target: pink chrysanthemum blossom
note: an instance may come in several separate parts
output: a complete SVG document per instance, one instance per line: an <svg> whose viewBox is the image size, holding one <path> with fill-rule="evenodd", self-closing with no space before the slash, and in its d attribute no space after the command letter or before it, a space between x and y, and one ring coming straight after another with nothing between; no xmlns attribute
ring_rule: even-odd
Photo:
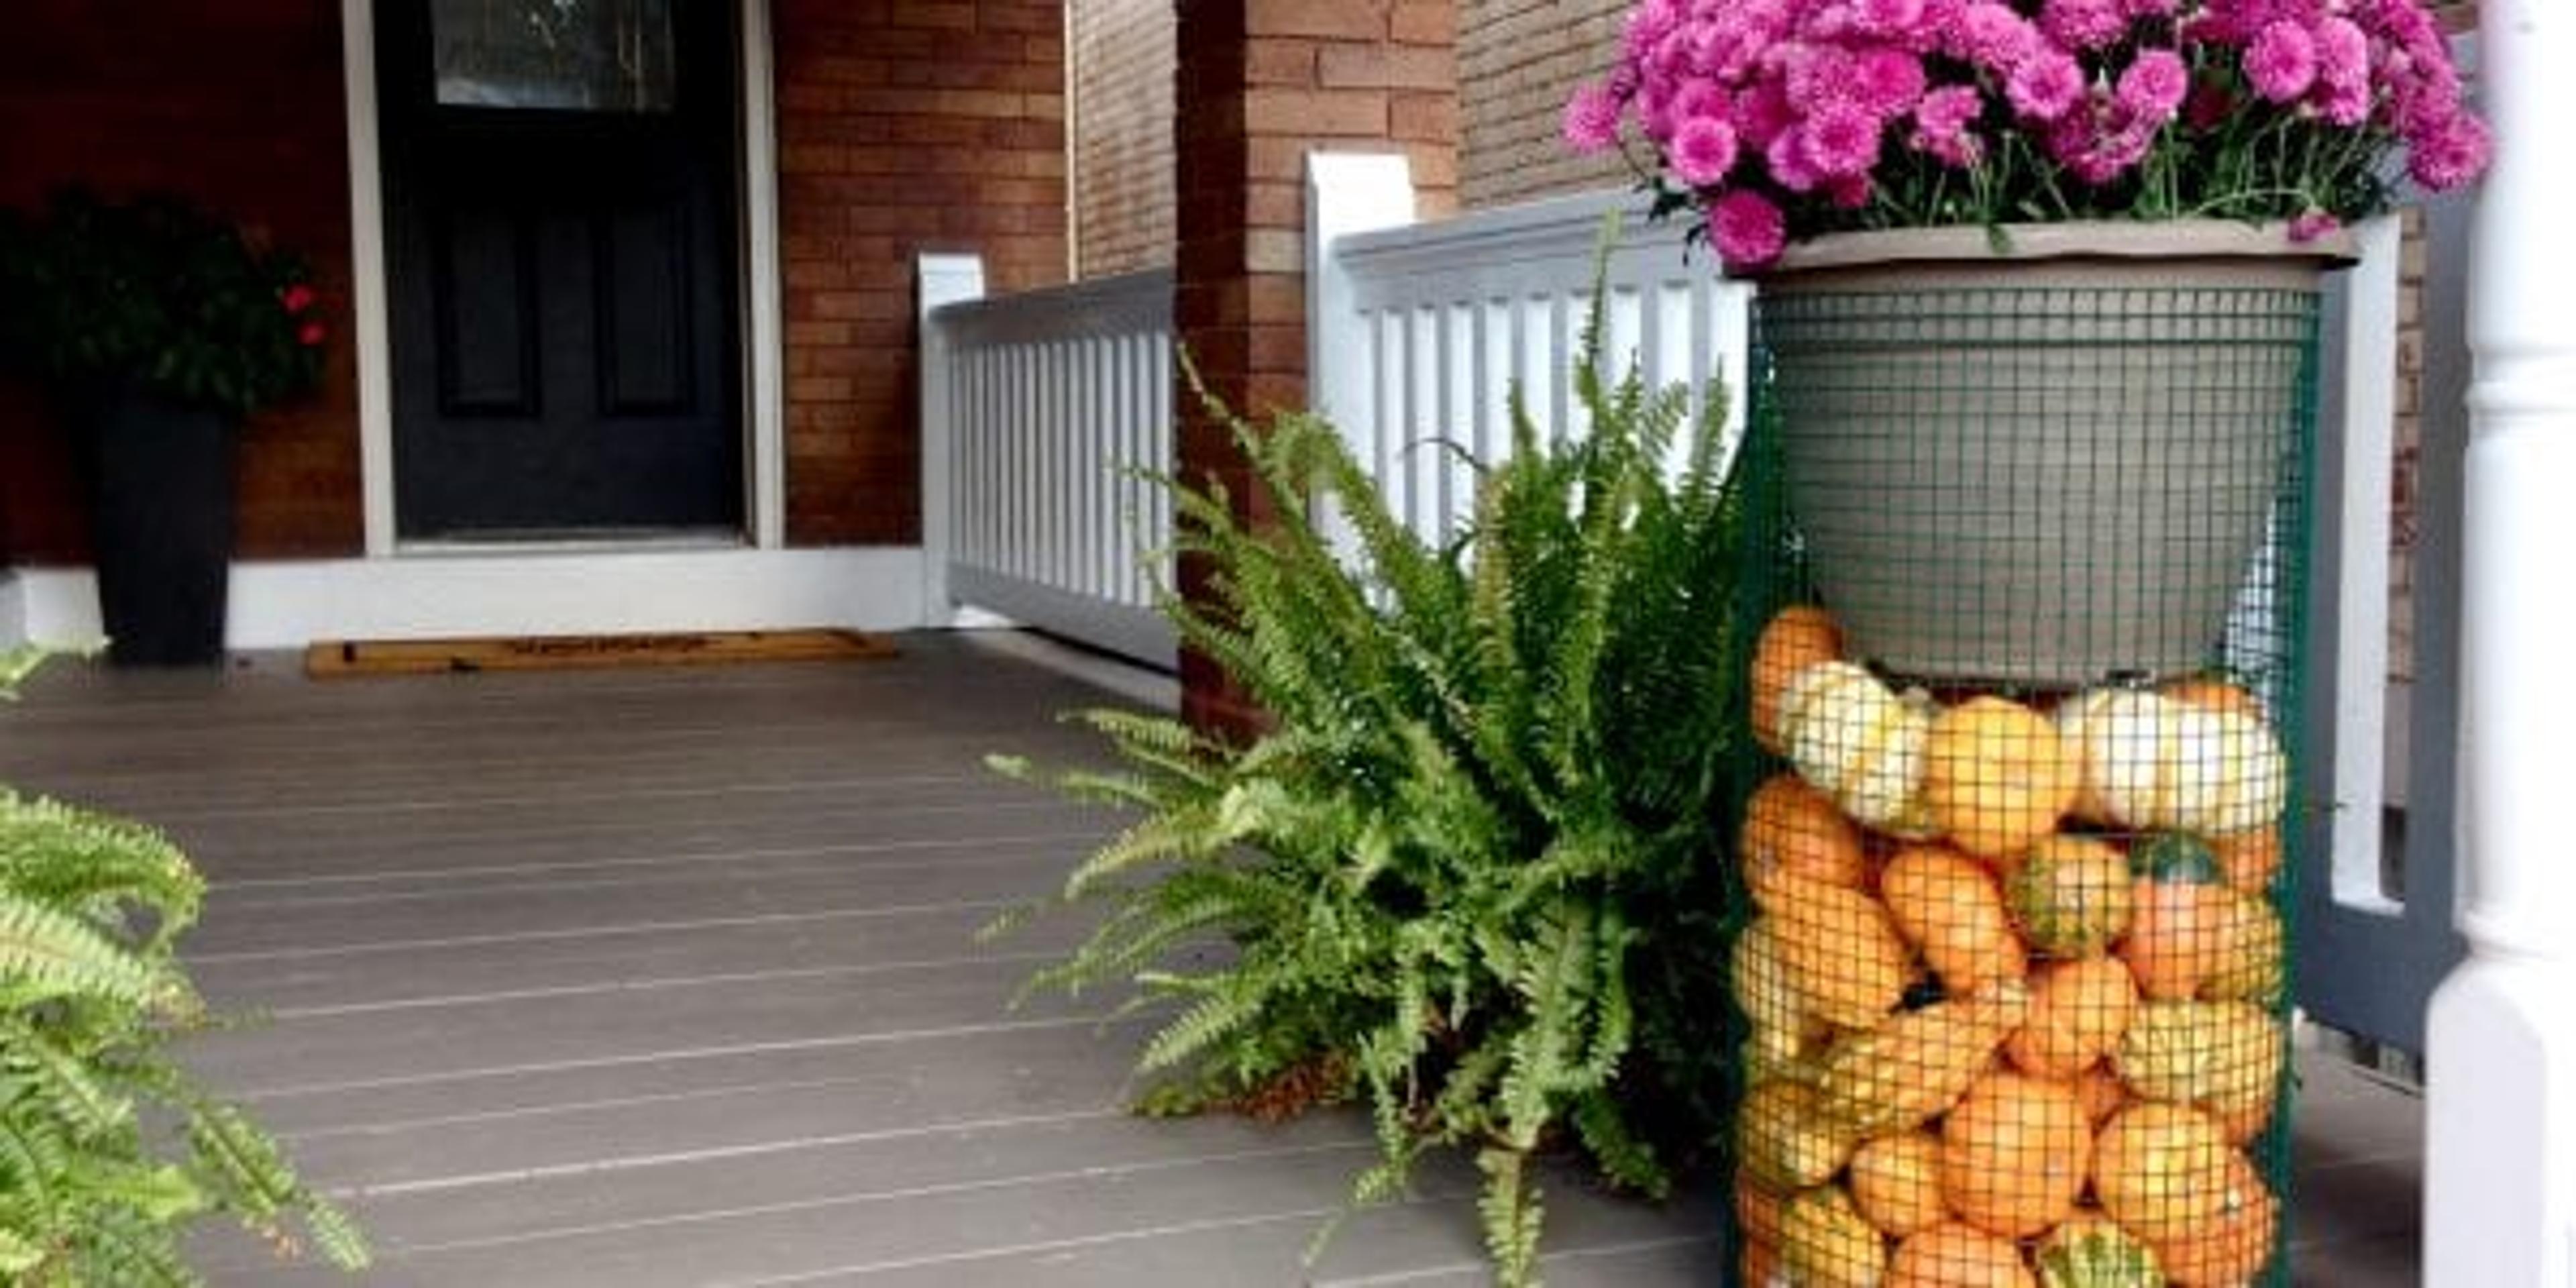
<svg viewBox="0 0 2576 1288"><path fill-rule="evenodd" d="M1668 149L1668 160L1676 177L1695 188L1719 185L1734 166L1738 156L1738 140L1732 127L1720 116L1692 116L1680 124Z"/></svg>
<svg viewBox="0 0 2576 1288"><path fill-rule="evenodd" d="M1866 34L1883 39L1905 39L1917 30L1924 19L1925 0L1854 0L1853 11L1855 27Z"/></svg>
<svg viewBox="0 0 2576 1288"><path fill-rule="evenodd" d="M1991 0L1973 0L1960 10L1944 41L1944 47L1955 56L1990 70L2008 71L2019 66L2044 44L2036 28L2007 5Z"/></svg>
<svg viewBox="0 0 2576 1288"><path fill-rule="evenodd" d="M2170 49L2152 48L2141 50L2117 80L2114 95L2118 109L2140 122L2157 127L2174 118L2190 89L2191 76L2181 56Z"/></svg>
<svg viewBox="0 0 2576 1288"><path fill-rule="evenodd" d="M1817 170L1809 158L1805 140L1806 128L1803 124L1785 129L1775 136L1764 150L1764 163L1773 180L1789 192L1802 194L1814 190L1826 177Z"/></svg>
<svg viewBox="0 0 2576 1288"><path fill-rule="evenodd" d="M2082 100L2086 90L2084 71L2074 58L2060 51L2049 50L2035 55L2013 69L2006 78L2006 96L2016 111L2033 120L2049 122L2062 118Z"/></svg>
<svg viewBox="0 0 2576 1288"><path fill-rule="evenodd" d="M1801 112L1812 114L1828 103L1849 102L1853 94L1854 67L1852 55L1836 45L1798 44L1788 47L1784 53L1782 81L1789 103Z"/></svg>
<svg viewBox="0 0 2576 1288"><path fill-rule="evenodd" d="M1733 123L1741 145L1765 150L1795 123L1795 114L1788 104L1785 92L1776 81L1762 81L1734 99Z"/></svg>
<svg viewBox="0 0 2576 1288"><path fill-rule="evenodd" d="M1722 260L1734 268L1757 268L1776 260L1786 245L1785 219L1780 208L1758 193L1739 189L1719 197L1708 207L1711 238Z"/></svg>
<svg viewBox="0 0 2576 1288"><path fill-rule="evenodd" d="M2317 69L2317 49L2310 31L2286 20L2276 20L2262 27L2246 47L2242 67L2251 86L2262 98L2277 104L2290 104L2305 95L2315 80Z"/></svg>
<svg viewBox="0 0 2576 1288"><path fill-rule="evenodd" d="M2302 244L2314 242L2332 235L2343 227L2341 221L2331 214L2322 210L2310 209L2293 218L2288 224L2287 235L2292 242Z"/></svg>
<svg viewBox="0 0 2576 1288"><path fill-rule="evenodd" d="M2044 0L2039 17L2039 29L2053 42L2068 50L2091 51L2111 45L2126 34L2128 19L2116 0Z"/></svg>
<svg viewBox="0 0 2576 1288"><path fill-rule="evenodd" d="M2176 10L2176 0L2121 0L2120 6L2124 15L2132 20L2152 18L2164 18L2172 16Z"/></svg>
<svg viewBox="0 0 2576 1288"><path fill-rule="evenodd" d="M1682 7L1671 0L1649 0L1631 12L1622 33L1623 52L1630 61L1645 61L1683 20Z"/></svg>
<svg viewBox="0 0 2576 1288"><path fill-rule="evenodd" d="M2410 177L2425 188L2439 193L2464 187L2484 169L2491 155L2491 140L2485 125L2467 112L2457 112L2445 128L2410 141L2407 163Z"/></svg>
<svg viewBox="0 0 2576 1288"><path fill-rule="evenodd" d="M1830 204L1841 210L1858 210L1867 207L1873 193L1873 186L1866 175L1849 175L1830 178L1824 186L1824 192Z"/></svg>
<svg viewBox="0 0 2576 1288"><path fill-rule="evenodd" d="M1863 50L1853 59L1851 96L1862 108L1885 120L1908 112L1925 91L1926 75L1921 60L1908 50L1890 46L1879 46Z"/></svg>
<svg viewBox="0 0 2576 1288"><path fill-rule="evenodd" d="M1607 151L1617 146L1622 109L1619 99L1607 85L1591 85L1578 90L1568 101L1563 115L1562 130L1564 140L1576 152L1590 155Z"/></svg>
<svg viewBox="0 0 2576 1288"><path fill-rule="evenodd" d="M1983 146L1968 128L1981 116L1984 104L1979 91L1973 86L1957 85L1934 89L1923 96L1914 109L1915 128L1908 145L1954 168L1969 168L1983 160Z"/></svg>
<svg viewBox="0 0 2576 1288"><path fill-rule="evenodd" d="M1826 103L1808 117L1801 131L1803 154L1817 174L1828 179L1864 175L1878 158L1882 121L1855 103Z"/></svg>

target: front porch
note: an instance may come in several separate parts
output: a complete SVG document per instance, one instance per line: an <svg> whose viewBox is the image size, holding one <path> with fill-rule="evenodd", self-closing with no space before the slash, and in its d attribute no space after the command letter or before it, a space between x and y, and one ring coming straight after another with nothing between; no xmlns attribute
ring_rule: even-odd
<svg viewBox="0 0 2576 1288"><path fill-rule="evenodd" d="M989 776L979 759L997 750L1062 762L1093 750L1052 714L1105 700L1170 703L1170 686L1012 633L906 635L893 662L312 682L267 654L219 675L123 673L65 663L0 715L0 781L138 814L167 828L205 867L214 889L189 955L212 1000L266 1022L198 1042L194 1065L279 1131L312 1181L344 1197L377 1241L385 1284L1266 1284L1298 1281L1301 1253L1372 1149L1361 1119L1333 1112L1277 1129L1228 1118L1150 1123L1122 1111L1139 1031L1050 999L1008 1010L1017 982L1080 927L1045 921L993 946L970 935L1000 908L1046 892L1111 821ZM2354 1288L2416 1282L2422 1106L2325 1059L2309 1059L2299 1106L2296 1282ZM1714 1283L1723 1258L1709 1195L1659 1208L1587 1194L1569 1179L1551 1190L1549 1283L1631 1285ZM1354 1217L1305 1279L1317 1283L1481 1283L1471 1170L1454 1161L1428 1170L1414 1202ZM218 1239L203 1260L216 1284L344 1283L319 1268L281 1269L246 1241Z"/></svg>

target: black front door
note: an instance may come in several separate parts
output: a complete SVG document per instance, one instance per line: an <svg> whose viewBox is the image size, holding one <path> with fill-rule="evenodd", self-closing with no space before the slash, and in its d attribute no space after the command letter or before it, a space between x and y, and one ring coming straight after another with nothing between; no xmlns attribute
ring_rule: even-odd
<svg viewBox="0 0 2576 1288"><path fill-rule="evenodd" d="M378 52L391 326L397 527L404 538L523 539L741 530L744 505L736 279L736 46L727 0L379 0Z"/></svg>

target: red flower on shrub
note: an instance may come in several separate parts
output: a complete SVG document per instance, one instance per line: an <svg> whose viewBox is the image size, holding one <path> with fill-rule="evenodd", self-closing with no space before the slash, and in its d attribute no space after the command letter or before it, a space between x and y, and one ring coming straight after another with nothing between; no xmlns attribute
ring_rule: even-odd
<svg viewBox="0 0 2576 1288"><path fill-rule="evenodd" d="M327 333L323 325L317 321L308 321L298 329L297 336L299 343L307 347L318 347L324 342Z"/></svg>
<svg viewBox="0 0 2576 1288"><path fill-rule="evenodd" d="M281 304L289 315L300 315L310 308L318 298L312 287L301 282L285 287L280 294ZM307 340L306 343L315 343L319 340Z"/></svg>

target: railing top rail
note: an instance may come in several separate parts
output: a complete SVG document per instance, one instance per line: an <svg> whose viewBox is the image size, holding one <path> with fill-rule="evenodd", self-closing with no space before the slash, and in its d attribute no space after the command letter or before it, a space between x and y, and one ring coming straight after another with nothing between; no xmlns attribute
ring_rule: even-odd
<svg viewBox="0 0 2576 1288"><path fill-rule="evenodd" d="M1165 330L1170 324L1173 275L1166 267L945 305L930 312L928 321L941 328L950 344L967 348L1058 339L1132 334Z"/></svg>

